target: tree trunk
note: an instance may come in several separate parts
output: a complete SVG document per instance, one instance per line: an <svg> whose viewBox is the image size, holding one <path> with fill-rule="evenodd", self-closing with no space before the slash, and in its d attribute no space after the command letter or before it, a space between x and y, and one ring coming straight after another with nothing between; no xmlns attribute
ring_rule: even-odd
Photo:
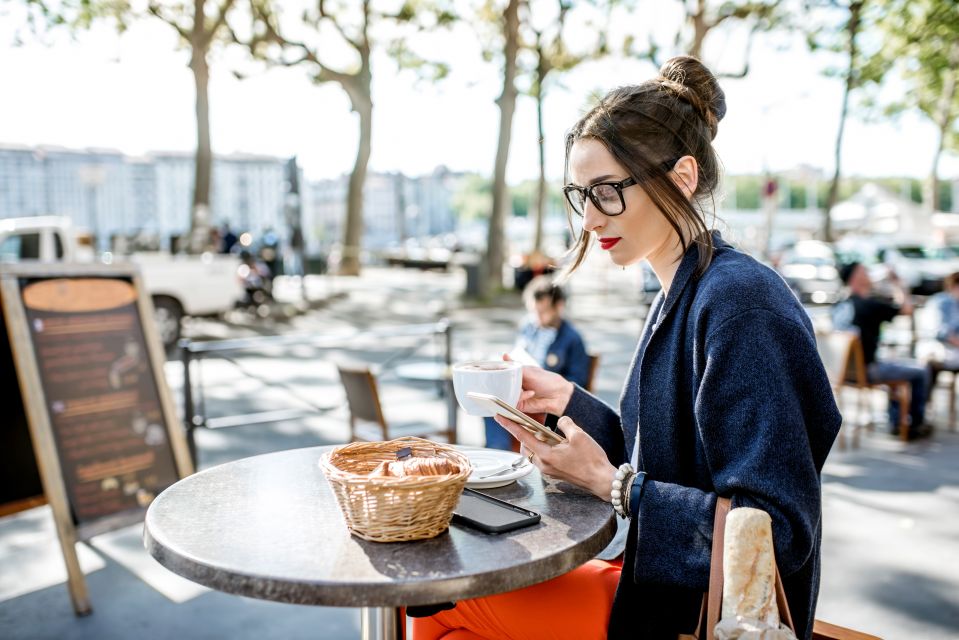
<svg viewBox="0 0 959 640"><path fill-rule="evenodd" d="M930 173L924 185L923 207L928 214L939 210L939 199L940 201L938 174L938 166L948 132L953 122L953 105L955 101L957 86L956 68L959 63L959 43L953 43L949 53L949 66L942 72L945 74L942 93L937 104L934 119L939 135L938 142L935 150Z"/></svg>
<svg viewBox="0 0 959 640"><path fill-rule="evenodd" d="M543 115L544 83L548 72L544 59L545 54L540 47L538 51L539 59L538 63L536 84L534 88L534 98L536 102L538 135L539 171L535 208L535 230L533 252L537 253L542 251L543 241L543 229L546 212L547 194L547 184L545 172L545 141Z"/></svg>
<svg viewBox="0 0 959 640"><path fill-rule="evenodd" d="M193 203L191 217L189 250L194 254L204 251L209 238L210 221L210 202L212 163L208 89L209 77L209 65L207 59L207 47L194 39L191 66L195 80L196 98L197 147L195 161L195 174ZM198 14L198 19L202 20L202 14Z"/></svg>
<svg viewBox="0 0 959 640"><path fill-rule="evenodd" d="M371 150L372 122L372 111L373 107L370 90L369 73L361 95L351 95L353 106L359 115L360 127L360 136L356 159L349 179L347 199L347 210L341 262L339 271L340 275L356 276L360 274L360 256L363 228L363 192Z"/></svg>
<svg viewBox="0 0 959 640"><path fill-rule="evenodd" d="M841 151L850 94L856 83L855 70L857 51L856 39L860 24L860 14L863 2L853 2L850 6L850 16L847 28L849 39L848 45L849 61L842 104L841 113L835 148L835 170L830 185L824 210L822 238L825 242L832 242L833 236L831 221L831 210L835 205L838 198L838 192L841 173Z"/></svg>
<svg viewBox="0 0 959 640"><path fill-rule="evenodd" d="M944 147L944 143L947 132L941 128L938 132L939 137L934 154L931 168L926 180L924 181L922 198L923 202L923 209L927 214L931 214L939 210L939 191L938 168L939 160Z"/></svg>
<svg viewBox="0 0 959 640"><path fill-rule="evenodd" d="M706 4L705 0L697 0L697 11L690 16L693 27L693 38L688 51L688 55L701 59L703 42L709 30L709 27L706 22Z"/></svg>
<svg viewBox="0 0 959 640"><path fill-rule="evenodd" d="M493 202L489 223L485 272L479 293L482 298L502 288L502 272L504 261L504 217L509 201L509 195L506 180L506 172L511 136L511 128L517 94L515 83L518 50L519 46L519 19L518 10L522 0L510 0L504 14L504 74L503 91L498 101L501 113L498 144L494 169L493 190Z"/></svg>

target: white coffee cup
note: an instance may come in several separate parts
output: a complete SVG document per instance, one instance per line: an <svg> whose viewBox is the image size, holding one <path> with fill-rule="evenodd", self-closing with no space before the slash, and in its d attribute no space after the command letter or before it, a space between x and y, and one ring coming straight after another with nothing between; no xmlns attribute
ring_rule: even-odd
<svg viewBox="0 0 959 640"><path fill-rule="evenodd" d="M478 392L494 395L514 406L518 403L522 388L522 364L514 361L494 360L479 360L455 364L452 369L455 394L459 404L467 414L474 416L489 417L495 415L487 407L467 397L467 392Z"/></svg>

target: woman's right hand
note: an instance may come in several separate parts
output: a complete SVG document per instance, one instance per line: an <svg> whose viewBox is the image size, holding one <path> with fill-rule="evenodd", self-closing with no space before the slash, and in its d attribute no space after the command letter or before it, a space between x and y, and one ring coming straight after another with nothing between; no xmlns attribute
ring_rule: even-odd
<svg viewBox="0 0 959 640"><path fill-rule="evenodd" d="M523 373L522 384L523 390L516 408L528 414L535 414L548 413L556 415L563 415L572 395L574 388L573 384L556 373L547 371L539 367L523 366Z"/></svg>

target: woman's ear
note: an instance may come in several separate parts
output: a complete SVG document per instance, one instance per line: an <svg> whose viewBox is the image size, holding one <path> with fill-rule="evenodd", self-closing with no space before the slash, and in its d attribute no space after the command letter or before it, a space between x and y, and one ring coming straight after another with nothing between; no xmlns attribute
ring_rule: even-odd
<svg viewBox="0 0 959 640"><path fill-rule="evenodd" d="M680 158L675 164L670 172L670 176L678 188L683 192L687 199L691 199L697 188L698 182L698 164L694 157L688 155Z"/></svg>

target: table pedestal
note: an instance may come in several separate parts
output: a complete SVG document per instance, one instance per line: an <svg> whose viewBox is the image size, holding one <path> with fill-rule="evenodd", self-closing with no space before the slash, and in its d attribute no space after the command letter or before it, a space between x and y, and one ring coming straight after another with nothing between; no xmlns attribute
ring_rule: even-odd
<svg viewBox="0 0 959 640"><path fill-rule="evenodd" d="M361 622L360 627L362 640L404 640L406 623L405 616L402 609L397 607L362 607L361 612Z"/></svg>

